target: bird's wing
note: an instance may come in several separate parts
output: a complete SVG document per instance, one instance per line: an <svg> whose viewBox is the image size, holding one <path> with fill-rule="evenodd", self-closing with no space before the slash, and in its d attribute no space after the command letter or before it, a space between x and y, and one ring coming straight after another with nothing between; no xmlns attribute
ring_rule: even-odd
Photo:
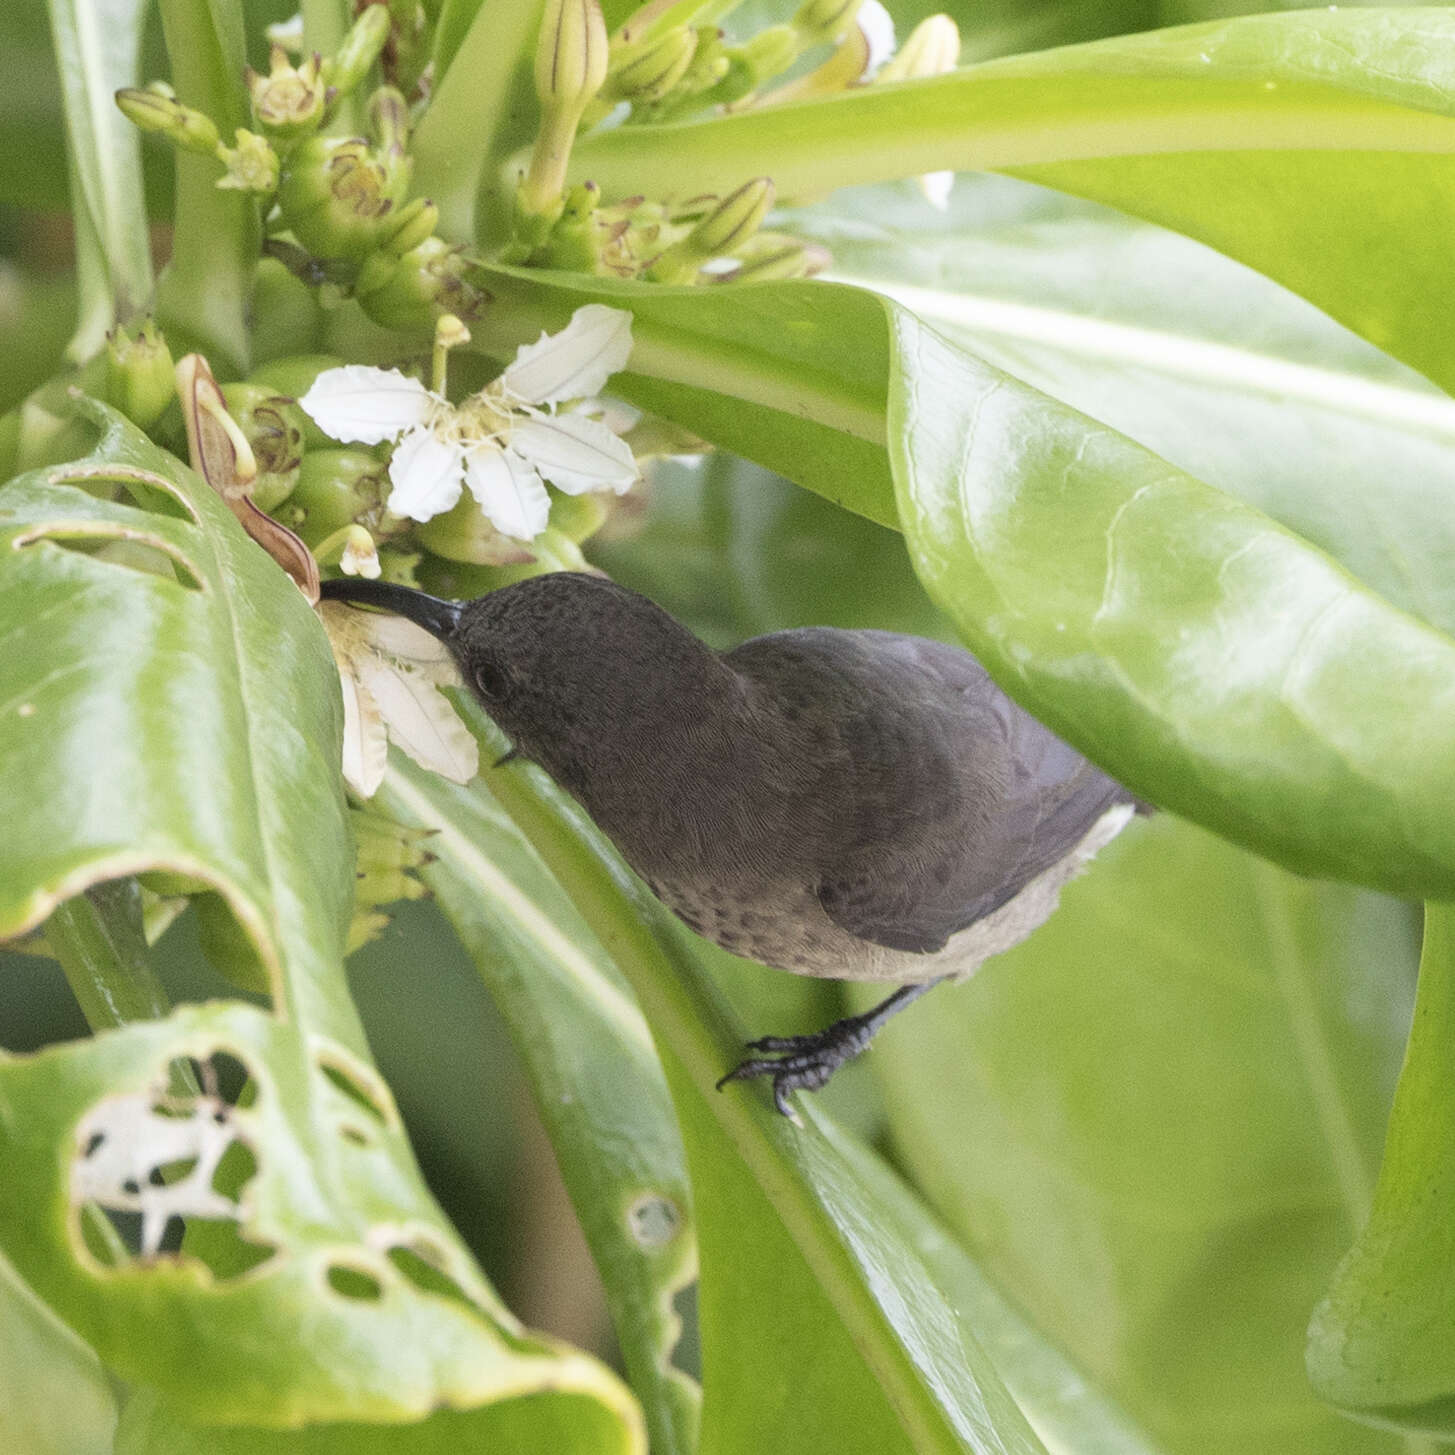
<svg viewBox="0 0 1455 1455"><path fill-rule="evenodd" d="M905 952L933 953L952 935L994 911L1070 852L1108 808L1132 796L1002 693L972 655L957 647L889 633L839 633L827 660L850 681L839 729L840 749L828 771L842 776L833 789L839 806L838 833L816 892L824 910L838 926L859 938Z"/></svg>

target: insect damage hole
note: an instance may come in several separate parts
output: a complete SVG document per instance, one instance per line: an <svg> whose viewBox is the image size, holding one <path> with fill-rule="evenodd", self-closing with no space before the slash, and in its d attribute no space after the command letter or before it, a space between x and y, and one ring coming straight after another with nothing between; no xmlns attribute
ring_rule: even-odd
<svg viewBox="0 0 1455 1455"><path fill-rule="evenodd" d="M387 1247L386 1256L394 1267L408 1282L421 1291L449 1299L462 1305L477 1313L483 1312L455 1278L446 1271L447 1254L427 1239L417 1236L406 1243L397 1243Z"/></svg>
<svg viewBox="0 0 1455 1455"><path fill-rule="evenodd" d="M382 1094L369 1087L358 1069L347 1067L338 1060L330 1057L318 1056L317 1063L325 1078L357 1107L363 1109L373 1121L380 1125L390 1125L394 1119Z"/></svg>
<svg viewBox="0 0 1455 1455"><path fill-rule="evenodd" d="M78 1124L71 1173L71 1202L78 1215L81 1242L97 1262L112 1268L169 1257L191 1257L203 1262L218 1278L236 1277L272 1257L276 1248L244 1237L243 1191L260 1170L256 1149L244 1139L234 1116L235 1104L247 1079L247 1069L240 1059L223 1052L204 1058L178 1058L168 1063L162 1087L103 1098Z"/></svg>
<svg viewBox="0 0 1455 1455"><path fill-rule="evenodd" d="M352 1300L376 1302L383 1298L383 1286L374 1275L364 1270L342 1263L332 1263L326 1269L326 1280L330 1288L344 1297Z"/></svg>
<svg viewBox="0 0 1455 1455"><path fill-rule="evenodd" d="M158 538L148 539L133 531L61 525L50 528L39 528L16 538L13 544L16 549L46 543L109 566L132 570L144 575L152 575L194 591L203 591L202 583L191 564L180 551Z"/></svg>
<svg viewBox="0 0 1455 1455"><path fill-rule="evenodd" d="M676 1237L683 1224L682 1212L673 1200L659 1193L648 1192L640 1195L627 1207L626 1216L628 1230L638 1246L646 1250L655 1250L666 1246Z"/></svg>

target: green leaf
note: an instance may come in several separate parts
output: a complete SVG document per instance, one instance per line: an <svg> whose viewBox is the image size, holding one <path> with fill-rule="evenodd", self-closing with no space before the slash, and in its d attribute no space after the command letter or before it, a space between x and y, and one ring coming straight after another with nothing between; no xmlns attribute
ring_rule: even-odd
<svg viewBox="0 0 1455 1455"><path fill-rule="evenodd" d="M774 283L731 288L676 288L489 265L480 272L492 296L490 346L499 351L535 341L542 329L558 330L580 304L599 301L634 314L631 369L613 376L610 391L882 524L895 523L895 511L884 441L888 359L881 304L865 291L817 283Z"/></svg>
<svg viewBox="0 0 1455 1455"><path fill-rule="evenodd" d="M38 926L62 899L104 879L153 870L177 871L216 886L268 970L278 1016L222 1001L22 1057L0 1058L0 1244L26 1282L122 1377L156 1391L162 1424L295 1425L335 1421L415 1422L448 1407L467 1431L534 1418L496 1412L497 1402L522 1400L570 1451L642 1451L641 1416L626 1389L594 1360L523 1332L487 1285L421 1183L390 1095L370 1064L340 962L354 869L339 780L340 707L335 670L320 625L290 580L243 533L220 496L109 409L84 405L104 434L88 459L24 475L0 491L0 784L17 817L0 850L0 936ZM125 1217L143 1214L139 1253L127 1253ZM180 1254L162 1237L173 1216L187 1221ZM249 1092L215 1090L229 1075ZM126 488L141 505L104 498Z"/></svg>
<svg viewBox="0 0 1455 1455"><path fill-rule="evenodd" d="M986 965L969 985L936 992L938 1005L905 1013L884 1032L871 1061L888 1097L897 1158L991 1278L1102 1393L1119 1403L1169 1455L1223 1449L1323 1455L1396 1450L1389 1436L1359 1429L1316 1403L1303 1370L1301 1329L1337 1258L1368 1209L1388 1101L1408 1021L1415 938L1406 908L1373 895L1300 880L1169 817L1136 823L1064 896L1061 908L1029 941ZM853 988L858 1004L874 998L874 986Z"/></svg>
<svg viewBox="0 0 1455 1455"><path fill-rule="evenodd" d="M202 480L104 405L83 405L105 432L91 456L72 465L34 471L0 489L0 620L9 635L0 662L0 781L17 817L0 846L0 938L35 929L59 902L100 881L152 869L170 869L214 884L252 939L268 970L276 1002L316 1031L362 1051L362 1033L336 973L352 902L352 859L337 769L342 713L332 685L336 674L322 629L295 587L240 530L223 501ZM131 556L109 559L96 548L126 541ZM125 489L142 504L99 498Z"/></svg>
<svg viewBox="0 0 1455 1455"><path fill-rule="evenodd" d="M658 1455L689 1455L696 1447L698 1391L671 1361L682 1328L672 1300L696 1274L690 1188L672 1104L645 1023L611 962L518 830L481 783L458 788L395 754L375 803L398 822L430 830L431 863L422 874L466 945L511 1031L603 1283L633 1389L645 1408L651 1448Z"/></svg>
<svg viewBox="0 0 1455 1455"><path fill-rule="evenodd" d="M608 847L538 769L518 765L493 776L490 786L632 985L662 1052L687 1147L696 1205L702 1270L699 1302L704 1371L703 1448L724 1455L753 1455L765 1449L796 1455L828 1449L872 1455L975 1451L979 1455L1035 1455L1041 1449L985 1358L914 1253L888 1227L871 1192L846 1163L811 1105L801 1128L776 1115L761 1087L716 1092L715 1079L741 1055L741 1038L685 931L626 874ZM502 740L475 709L468 709L487 751Z"/></svg>
<svg viewBox="0 0 1455 1455"><path fill-rule="evenodd" d="M1384 1158L1369 1220L1315 1313L1309 1333L1308 1368L1315 1388L1325 1399L1362 1418L1450 1440L1455 1437L1455 1343L1449 1332L1455 1317L1455 1228L1449 1216L1449 1186L1455 1159L1455 1120L1448 1091L1455 1050L1455 926L1449 906L1428 906L1413 1026L1389 1126Z"/></svg>
<svg viewBox="0 0 1455 1455"><path fill-rule="evenodd" d="M30 1455L111 1455L117 1418L115 1399L96 1356L29 1291L4 1259L0 1257L0 1447Z"/></svg>
<svg viewBox="0 0 1455 1455"><path fill-rule="evenodd" d="M1455 380L1455 347L1431 298L1443 296L1448 271L1443 239L1455 230L1455 190L1452 179L1455 14L1439 7L1377 8L1244 17L1180 30L1145 33L997 61L914 83L863 87L827 98L677 125L624 127L583 138L572 154L571 180L595 179L609 199L642 190L681 197L730 189L752 175L772 175L780 197L817 196L832 188L946 169L1007 171L1107 203L1197 237L1292 288L1362 335L1446 385Z"/></svg>
<svg viewBox="0 0 1455 1455"><path fill-rule="evenodd" d="M1455 747L1447 728L1455 700L1455 642L1394 608L1270 519L1171 467L1164 460L954 348L911 314L892 313L896 374L889 425L904 529L918 574L979 657L1018 700L1135 791L1303 872L1339 877L1408 894L1455 895L1455 830L1442 806L1455 796Z"/></svg>
<svg viewBox="0 0 1455 1455"><path fill-rule="evenodd" d="M1455 519L1447 505L1455 486L1455 409L1443 391L1262 276L1190 240L1097 206L1006 178L960 178L947 214L936 213L907 186L882 186L843 194L792 217L789 226L832 247L836 276L891 296L967 351L1134 439L1180 469L1255 506L1330 554L1390 602L1447 632L1455 630Z"/></svg>
<svg viewBox="0 0 1455 1455"><path fill-rule="evenodd" d="M81 362L102 347L107 330L145 310L149 306L152 278L139 135L113 104L115 90L135 84L146 0L48 0L68 137L68 158L81 290L78 327L69 349L71 357Z"/></svg>

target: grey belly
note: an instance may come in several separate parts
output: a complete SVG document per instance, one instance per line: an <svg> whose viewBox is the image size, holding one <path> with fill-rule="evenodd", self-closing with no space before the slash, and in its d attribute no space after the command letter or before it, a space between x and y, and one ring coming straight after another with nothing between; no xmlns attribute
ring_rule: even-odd
<svg viewBox="0 0 1455 1455"><path fill-rule="evenodd" d="M1049 917L1057 906L1061 889L1128 823L1134 811L1132 804L1119 804L1106 811L1066 857L1027 884L1012 900L953 935L940 951L927 955L894 950L861 939L842 930L827 917L811 888L749 877L735 883L704 887L661 876L650 881L653 892L692 929L735 954L768 966L797 973L839 979L910 983L950 975L967 976L986 960L1020 942Z"/></svg>

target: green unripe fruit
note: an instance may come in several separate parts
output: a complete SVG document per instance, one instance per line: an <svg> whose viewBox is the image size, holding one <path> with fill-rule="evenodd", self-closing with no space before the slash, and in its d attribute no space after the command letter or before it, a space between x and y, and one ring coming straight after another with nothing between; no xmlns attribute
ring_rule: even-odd
<svg viewBox="0 0 1455 1455"><path fill-rule="evenodd" d="M249 492L254 504L261 510L270 511L287 498L297 483L303 452L305 415L294 399L258 384L243 382L221 386L228 413L237 421L249 443L258 467L258 473Z"/></svg>
<svg viewBox="0 0 1455 1455"><path fill-rule="evenodd" d="M283 219L301 244L317 257L361 259L381 245L387 236L389 215L402 201L407 183L407 168L386 166L364 139L356 138L312 137L300 144L289 158L276 196Z"/></svg>
<svg viewBox="0 0 1455 1455"><path fill-rule="evenodd" d="M328 448L308 451L300 468L298 482L279 518L309 545L315 546L337 531L355 522L364 526L376 540L397 532L408 523L387 512L386 504L391 487L386 468L373 455L358 449Z"/></svg>
<svg viewBox="0 0 1455 1455"><path fill-rule="evenodd" d="M266 387L295 401L302 398L309 390L318 374L328 369L341 367L344 361L340 357L323 354L302 354L273 360L252 371L248 382ZM327 449L336 446L338 442L322 432L307 414L301 410L304 450Z"/></svg>

